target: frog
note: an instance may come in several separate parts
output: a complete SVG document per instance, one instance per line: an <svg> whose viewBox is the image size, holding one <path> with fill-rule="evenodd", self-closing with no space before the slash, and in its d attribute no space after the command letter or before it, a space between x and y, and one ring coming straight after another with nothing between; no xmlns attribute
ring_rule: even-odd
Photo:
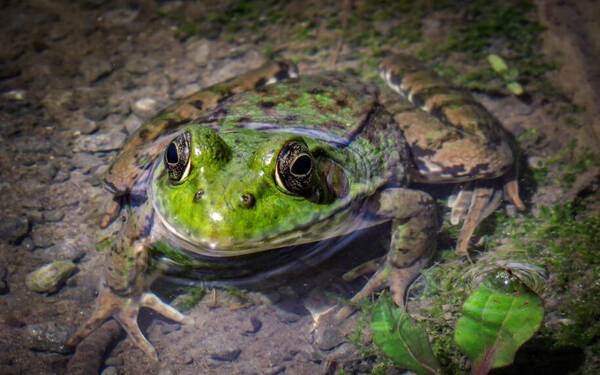
<svg viewBox="0 0 600 375"><path fill-rule="evenodd" d="M399 307L406 307L407 289L434 255L441 222L438 206L427 189L439 185L455 185L458 191L451 203L451 222L463 224L455 250L466 257L474 229L506 199L523 210L518 190L517 147L501 123L466 91L445 80L411 56L391 52L379 65L380 82L365 82L350 72L331 71L300 75L295 64L284 60L271 62L233 78L201 90L167 107L132 133L102 178L105 186L119 204L104 222L119 226L109 247L103 282L93 313L67 343L73 347L111 317L120 323L133 343L156 361L159 354L138 327L137 319L141 307L147 307L180 324L192 324L192 320L154 294L149 288L156 279L170 274L180 278L234 280L282 268L298 257L318 257L319 250L306 255L294 254L299 245L323 242L385 223L390 223L389 249L364 286L350 300L351 304L338 307L336 319L346 319L353 311L352 304L386 287Z"/></svg>

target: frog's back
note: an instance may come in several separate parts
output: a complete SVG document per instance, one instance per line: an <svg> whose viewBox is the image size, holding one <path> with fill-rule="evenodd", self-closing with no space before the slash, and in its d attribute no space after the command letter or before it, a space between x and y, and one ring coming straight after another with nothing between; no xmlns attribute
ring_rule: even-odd
<svg viewBox="0 0 600 375"><path fill-rule="evenodd" d="M372 84L360 81L356 76L339 72L326 72L316 75L311 75L288 80L236 95L223 102L219 107L199 121L221 131L226 131L241 128L261 129L267 131L278 131L295 132L301 135L326 140L339 147L351 147L355 153L360 154L370 170L370 174L373 178L378 177L382 182L403 185L407 182L405 168L409 163L408 149L400 128L395 123L392 116L378 103L377 88Z"/></svg>

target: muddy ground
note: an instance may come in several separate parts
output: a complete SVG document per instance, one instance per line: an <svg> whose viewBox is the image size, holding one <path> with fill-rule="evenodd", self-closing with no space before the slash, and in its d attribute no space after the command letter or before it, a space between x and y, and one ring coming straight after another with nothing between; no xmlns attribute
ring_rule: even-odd
<svg viewBox="0 0 600 375"><path fill-rule="evenodd" d="M334 42L308 56L302 41L274 42L267 37L259 38L246 28L234 34L216 31L182 36L179 21L164 15L182 5L178 2L32 1L0 1L0 237L0 374L65 374L71 353L63 344L89 314L98 291L104 254L95 250L95 243L111 232L99 230L100 218L112 196L101 188L100 176L130 133L162 107L198 89L261 65L272 55L296 60L302 71L365 67L357 62L361 50L330 27L321 34L309 34L308 39L323 37ZM140 316L141 327L162 358L158 364L151 361L127 339L119 338L110 348L101 370L103 374L306 374L353 373L370 373L374 358L358 356L350 344L328 343L336 338L315 337L311 313L331 304L331 290L347 298L357 286L336 283L336 273L322 271L344 263L332 261L305 280L301 274L292 282L264 290L256 287L242 294L221 288L210 292L187 313L196 321L193 326L182 327L146 310ZM600 126L599 7L597 2L538 1L535 16L545 27L539 49L561 63L545 75L558 94L547 96L537 91L524 99L509 94L489 95L481 91L477 97L518 137L535 126L538 134L521 145L526 163L557 153L576 138L579 146L598 147ZM55 293L37 293L26 287L26 276L38 267L56 260L72 260L78 268ZM598 170L590 170L567 191L549 183L528 193L528 205L533 211L542 204L553 204L572 198L598 181ZM425 38L435 42L452 16L425 8L421 26ZM570 104L582 109L574 115L582 126L566 130L559 110ZM334 19L338 5L329 4L329 18ZM172 289L165 288L164 298L174 297ZM353 2L339 5L340 15ZM377 48L395 49L383 41ZM342 18L339 28L352 27ZM264 26L259 18L254 31ZM336 267L338 277L344 265Z"/></svg>

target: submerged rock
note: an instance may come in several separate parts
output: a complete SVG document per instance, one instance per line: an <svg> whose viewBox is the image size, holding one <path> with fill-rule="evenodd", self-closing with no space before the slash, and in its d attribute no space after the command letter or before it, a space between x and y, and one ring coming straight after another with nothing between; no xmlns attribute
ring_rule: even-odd
<svg viewBox="0 0 600 375"><path fill-rule="evenodd" d="M77 271L78 267L71 260L62 260L60 261L56 261L45 265L27 275L26 280L26 286L30 291L52 293L58 291L70 275Z"/></svg>
<svg viewBox="0 0 600 375"><path fill-rule="evenodd" d="M66 353L71 349L66 346L66 342L69 337L69 333L66 327L59 325L54 322L44 322L46 323L31 324L26 326L23 332L23 337L24 345L29 349L47 352L51 352Z"/></svg>

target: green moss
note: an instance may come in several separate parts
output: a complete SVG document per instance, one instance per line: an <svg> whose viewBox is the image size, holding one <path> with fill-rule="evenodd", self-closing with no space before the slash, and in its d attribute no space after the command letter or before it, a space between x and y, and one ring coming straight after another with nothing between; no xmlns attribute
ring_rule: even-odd
<svg viewBox="0 0 600 375"><path fill-rule="evenodd" d="M199 287L186 287L179 290L180 293L184 293L178 299L175 307L182 312L185 312L190 310L197 305L200 300L205 296L207 292L205 288Z"/></svg>

